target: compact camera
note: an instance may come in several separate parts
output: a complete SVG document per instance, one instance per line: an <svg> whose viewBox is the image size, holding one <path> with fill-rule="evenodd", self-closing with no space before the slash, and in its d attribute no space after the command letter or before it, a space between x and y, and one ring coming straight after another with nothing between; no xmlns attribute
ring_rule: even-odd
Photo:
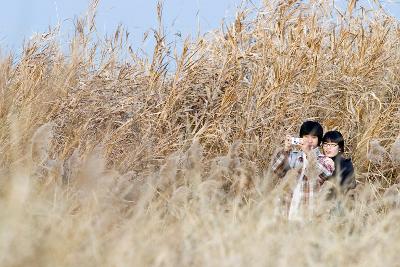
<svg viewBox="0 0 400 267"><path fill-rule="evenodd" d="M302 143L302 138L298 138L292 137L291 140L292 145L301 145Z"/></svg>

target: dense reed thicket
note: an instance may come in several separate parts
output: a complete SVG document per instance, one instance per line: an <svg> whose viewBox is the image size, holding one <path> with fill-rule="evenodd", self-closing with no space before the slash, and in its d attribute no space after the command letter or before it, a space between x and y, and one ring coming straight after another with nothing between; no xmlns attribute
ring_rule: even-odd
<svg viewBox="0 0 400 267"><path fill-rule="evenodd" d="M397 241L400 236L396 223L399 219L400 109L400 24L380 10L359 9L352 0L347 10L341 12L325 1L266 1L262 7L238 10L235 22L193 40L188 39L180 49L169 43L162 26L162 4L158 4L159 29L153 31L156 42L152 56L142 56L128 45L128 33L120 26L113 35L100 40L94 39L96 0L85 17L75 21L75 33L66 52L58 41L58 28L37 36L26 43L20 56L2 56L0 64L0 260L3 266L148 266L242 266L246 264L279 266L342 265L394 265L399 262ZM290 188L290 178L277 185L268 170L271 157L287 132L296 136L300 123L307 119L319 120L327 130L338 129L345 135L348 153L354 160L359 186L351 194L327 200L336 184L330 182L321 193L319 210L314 221L304 225L288 223L280 214L275 198Z"/></svg>

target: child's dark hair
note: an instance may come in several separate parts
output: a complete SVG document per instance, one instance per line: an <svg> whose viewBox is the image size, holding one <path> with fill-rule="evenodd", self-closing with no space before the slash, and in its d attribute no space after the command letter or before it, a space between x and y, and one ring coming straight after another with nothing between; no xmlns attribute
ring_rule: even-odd
<svg viewBox="0 0 400 267"><path fill-rule="evenodd" d="M320 145L322 140L323 134L323 129L322 127L318 122L314 121L306 121L301 125L300 132L300 137L302 137L305 135L313 135L318 137L318 145Z"/></svg>
<svg viewBox="0 0 400 267"><path fill-rule="evenodd" d="M322 139L323 144L324 143L328 143L329 142L338 144L340 151L340 152L344 152L344 139L342 135L339 131L330 131L326 132Z"/></svg>

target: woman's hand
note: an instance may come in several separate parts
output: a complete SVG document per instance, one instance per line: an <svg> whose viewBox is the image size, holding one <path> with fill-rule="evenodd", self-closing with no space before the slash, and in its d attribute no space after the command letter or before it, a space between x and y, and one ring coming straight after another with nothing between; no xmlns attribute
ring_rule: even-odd
<svg viewBox="0 0 400 267"><path fill-rule="evenodd" d="M289 152L291 149L292 143L292 139L291 135L286 135L284 145L284 150L285 152Z"/></svg>

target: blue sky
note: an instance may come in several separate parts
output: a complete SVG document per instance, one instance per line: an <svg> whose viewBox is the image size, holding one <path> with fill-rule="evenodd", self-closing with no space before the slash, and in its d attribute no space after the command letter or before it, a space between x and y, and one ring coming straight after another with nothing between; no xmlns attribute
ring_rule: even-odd
<svg viewBox="0 0 400 267"><path fill-rule="evenodd" d="M0 47L11 49L18 49L25 38L29 38L36 32L45 32L49 25L56 25L59 21L65 39L67 39L67 33L73 31L73 18L83 14L87 11L89 1L81 0L13 0L2 3L2 14L0 18ZM223 18L229 21L235 16L235 10L242 0L164 0L164 25L169 35L174 36L180 36L195 35L199 31L203 33L219 27ZM97 31L101 34L113 32L120 22L130 33L131 42L141 42L144 33L151 28L157 28L157 19L156 12L157 0L100 0L97 15Z"/></svg>
<svg viewBox="0 0 400 267"><path fill-rule="evenodd" d="M28 38L36 32L45 32L49 25L55 25L60 22L64 40L68 40L67 33L72 33L74 17L84 14L90 1L83 0L10 0L2 2L2 12L0 18L0 48L5 49L18 50L21 46L24 38ZM164 23L168 36L178 38L179 34L183 36L194 35L199 31L203 33L219 27L223 18L228 22L234 18L236 7L243 1L239 0L164 0ZM151 28L155 28L157 24L156 11L157 0L100 0L97 16L97 29L100 34L112 33L119 23L123 24L130 33L130 40L134 46L141 42L144 32ZM381 1L390 13L399 18L400 14L400 0L393 1ZM368 6L368 1L375 2L372 0L362 0ZM258 5L262 0L253 0Z"/></svg>

